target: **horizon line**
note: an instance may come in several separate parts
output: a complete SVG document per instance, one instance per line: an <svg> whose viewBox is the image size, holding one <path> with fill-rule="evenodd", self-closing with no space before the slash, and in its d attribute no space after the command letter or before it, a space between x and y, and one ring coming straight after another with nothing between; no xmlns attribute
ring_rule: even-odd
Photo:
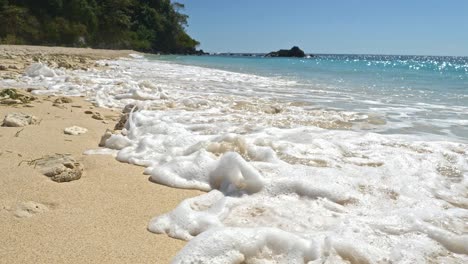
<svg viewBox="0 0 468 264"><path fill-rule="evenodd" d="M360 55L381 56L411 56L432 57L468 57L468 55L439 55L417 54L389 54L367 53L312 53L306 52L304 51L306 55ZM207 51L203 51L206 52L210 54L241 54L267 54L271 52L233 52L229 51L225 52L215 52ZM202 50L204 49L199 49Z"/></svg>

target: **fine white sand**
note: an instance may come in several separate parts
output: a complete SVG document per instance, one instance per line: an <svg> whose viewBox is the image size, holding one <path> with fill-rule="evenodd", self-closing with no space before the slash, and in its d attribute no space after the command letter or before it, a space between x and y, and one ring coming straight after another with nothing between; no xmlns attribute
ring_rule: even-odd
<svg viewBox="0 0 468 264"><path fill-rule="evenodd" d="M41 120L39 124L26 126L22 128L0 127L0 263L167 263L187 242L151 233L147 229L148 222L155 215L159 215L169 211L175 207L184 199L201 194L197 191L173 189L149 182L148 176L142 174L143 168L118 162L112 156L82 155L85 150L97 148L101 136L108 128L112 130L120 113L109 109L96 108L82 98L72 97L73 102L56 107L52 105L56 97L40 97L28 106L22 105L10 106L0 105L0 119L10 112L21 112L34 115ZM56 153L68 153L84 165L84 173L81 179L66 183L56 183L40 173L37 168L27 162ZM26 66L28 52L35 54L55 54L54 48L11 46L0 46L2 56L13 54L18 50L25 54L21 59L17 59L18 68L6 71L14 75ZM112 58L130 53L84 49L59 48L60 53L80 57L84 56L90 66L93 59ZM64 134L63 129L75 125L88 129L87 133L75 136ZM86 110L97 111L104 117L104 121L94 119L88 114L84 114ZM0 60L0 64L5 64L5 60ZM16 51L8 53L4 50Z"/></svg>

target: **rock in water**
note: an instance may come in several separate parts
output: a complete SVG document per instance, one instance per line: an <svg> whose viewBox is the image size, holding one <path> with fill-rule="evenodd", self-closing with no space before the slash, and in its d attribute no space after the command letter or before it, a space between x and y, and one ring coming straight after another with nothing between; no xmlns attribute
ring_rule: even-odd
<svg viewBox="0 0 468 264"><path fill-rule="evenodd" d="M85 128L84 128L77 126L73 126L64 129L64 133L70 135L78 135L86 133L88 130Z"/></svg>
<svg viewBox="0 0 468 264"><path fill-rule="evenodd" d="M14 112L16 113L11 113L6 115L3 121L3 126L8 127L23 127L28 125L37 123L38 119L35 116L22 113L18 113Z"/></svg>
<svg viewBox="0 0 468 264"><path fill-rule="evenodd" d="M127 112L126 114L122 114L119 120L116 124L114 128L114 130L121 130L126 127L125 126L128 120L129 115Z"/></svg>
<svg viewBox="0 0 468 264"><path fill-rule="evenodd" d="M278 106L266 106L264 110L265 113L272 114L277 114L282 112L283 110Z"/></svg>
<svg viewBox="0 0 468 264"><path fill-rule="evenodd" d="M126 105L125 106L122 111L122 113L127 114L125 113L130 113L133 109L133 111L137 111L140 109L133 104L128 104Z"/></svg>
<svg viewBox="0 0 468 264"><path fill-rule="evenodd" d="M286 50L282 49L278 51L268 53L265 57L301 57L301 58L306 56L304 52L299 47L295 46L290 49L291 50Z"/></svg>
<svg viewBox="0 0 468 264"><path fill-rule="evenodd" d="M100 147L104 147L107 140L108 139L113 135L113 131L108 129L107 129L103 136L101 138L99 145Z"/></svg>
<svg viewBox="0 0 468 264"><path fill-rule="evenodd" d="M56 154L54 155L45 157L35 161L35 166L40 168L41 173L48 177L52 180L56 182L67 182L77 180L81 178L83 171L83 167L81 163L77 162L74 158L69 155L63 154Z"/></svg>

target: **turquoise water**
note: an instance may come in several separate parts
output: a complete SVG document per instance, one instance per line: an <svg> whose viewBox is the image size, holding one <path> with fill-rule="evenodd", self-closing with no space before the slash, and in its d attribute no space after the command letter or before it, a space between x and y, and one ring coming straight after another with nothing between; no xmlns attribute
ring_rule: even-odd
<svg viewBox="0 0 468 264"><path fill-rule="evenodd" d="M293 100L305 101L318 108L334 109L367 113L383 116L389 123L396 126L392 129L387 127L384 133L425 133L463 139L468 139L468 57L400 56L358 55L317 55L316 57L300 59L294 58L271 58L239 56L159 56L151 57L180 64L191 65L289 80L293 83L284 88L284 94L278 93L278 97Z"/></svg>

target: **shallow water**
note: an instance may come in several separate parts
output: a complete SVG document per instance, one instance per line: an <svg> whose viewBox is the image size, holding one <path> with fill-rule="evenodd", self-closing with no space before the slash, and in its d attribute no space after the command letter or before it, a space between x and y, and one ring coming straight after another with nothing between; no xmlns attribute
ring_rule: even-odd
<svg viewBox="0 0 468 264"><path fill-rule="evenodd" d="M381 128L379 132L392 133L438 135L468 139L468 57L398 56L368 55L317 55L317 57L300 59L292 58L273 58L229 56L154 56L150 59L170 61L176 63L213 68L290 80L292 82L278 90L267 90L262 95L289 100L307 102L315 107L367 113L381 116L387 119L388 126Z"/></svg>
<svg viewBox="0 0 468 264"><path fill-rule="evenodd" d="M352 60L332 56L307 60L289 59L194 57L137 57L109 62L111 69L104 71L56 71L52 74L42 66L35 69L48 75L30 73L19 81L6 82L11 86L26 84L48 87L35 92L86 96L100 106L121 108L130 103L138 105L122 133L114 135L105 143L118 160L144 166L152 181L174 187L199 189L208 193L184 201L171 212L150 220L149 231L191 241L174 259L174 263L308 263L462 263L468 262L468 160L467 129L466 63L458 62L445 65L432 57L425 62L402 58L395 66L375 57ZM405 89L392 76L399 76L406 73ZM429 76L431 87L423 88L424 76ZM102 150L90 150L87 154L110 153ZM437 82L446 84L447 89L437 88ZM411 67L419 67L416 75ZM362 69L353 74L352 68ZM375 78L376 71L382 80Z"/></svg>

